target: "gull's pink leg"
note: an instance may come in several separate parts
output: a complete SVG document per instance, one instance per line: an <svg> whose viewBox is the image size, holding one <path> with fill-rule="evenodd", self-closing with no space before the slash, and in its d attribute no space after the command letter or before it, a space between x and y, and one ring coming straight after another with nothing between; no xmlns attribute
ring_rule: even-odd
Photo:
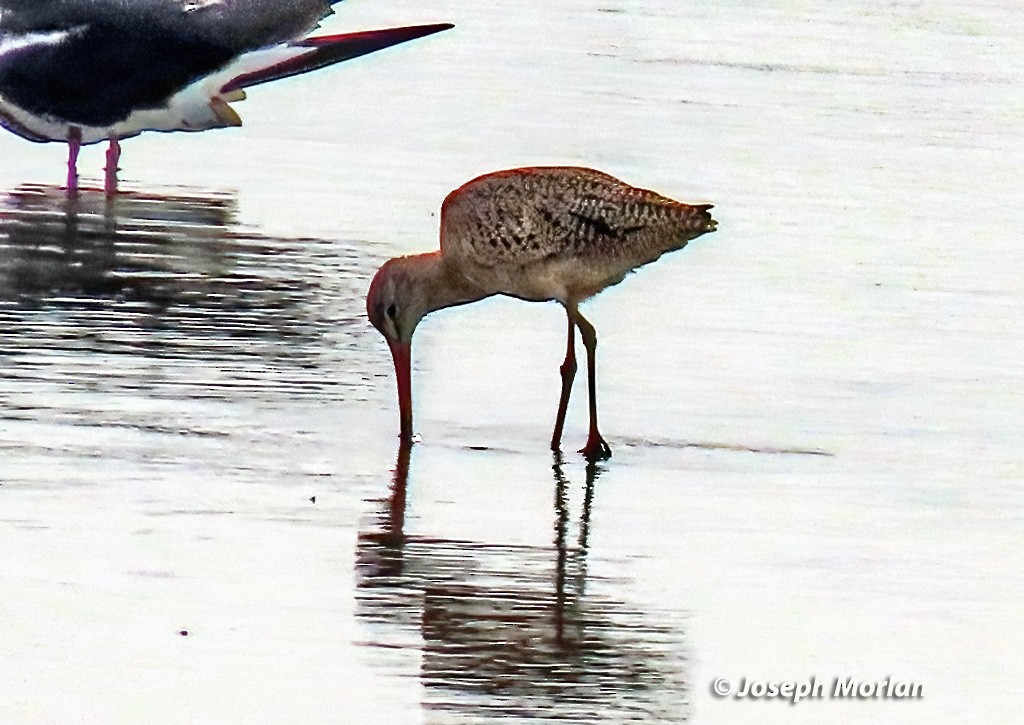
<svg viewBox="0 0 1024 725"><path fill-rule="evenodd" d="M116 195L118 182L117 176L118 166L121 150L120 144L116 138L112 136L109 140L109 146L106 153L105 182L105 193L109 196Z"/></svg>
<svg viewBox="0 0 1024 725"><path fill-rule="evenodd" d="M69 151L67 165L67 182L66 191L69 197L77 195L78 189L78 184L77 161L81 145L81 130L77 127L73 127L69 130L68 141Z"/></svg>

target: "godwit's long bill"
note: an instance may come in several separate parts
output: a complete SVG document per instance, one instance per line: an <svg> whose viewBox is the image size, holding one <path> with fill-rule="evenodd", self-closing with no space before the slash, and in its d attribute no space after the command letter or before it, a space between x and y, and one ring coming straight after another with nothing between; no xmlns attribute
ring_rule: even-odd
<svg viewBox="0 0 1024 725"><path fill-rule="evenodd" d="M105 182L107 193L116 191L120 141L146 131L195 131L242 125L239 115L229 104L244 99L247 87L313 70L450 28L448 23L309 37L339 0L0 0L0 124L19 136L35 142L68 142L68 193L77 190L77 156L81 145L109 140Z"/></svg>
<svg viewBox="0 0 1024 725"><path fill-rule="evenodd" d="M683 248L689 241L716 228L707 205L686 205L648 190L636 188L597 170L574 167L531 167L496 172L476 178L448 195L441 208L440 251L391 259L378 270L368 291L367 310L371 323L383 334L393 354L399 398L401 439L406 442L412 439L411 340L418 322L429 312L502 293L529 301L559 301L567 312L568 328L566 357L560 369L562 388L550 447L558 451L576 366L575 329L579 329L587 354L589 406L589 436L582 452L592 461L612 455L598 428L595 375L596 330L579 311L580 302L623 280L630 271L656 260L665 253Z"/></svg>

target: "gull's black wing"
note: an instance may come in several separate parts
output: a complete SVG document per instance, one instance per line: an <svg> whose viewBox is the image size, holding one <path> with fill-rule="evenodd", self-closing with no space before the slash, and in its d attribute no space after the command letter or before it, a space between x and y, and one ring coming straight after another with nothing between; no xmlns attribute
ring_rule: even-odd
<svg viewBox="0 0 1024 725"><path fill-rule="evenodd" d="M319 0L0 0L0 96L29 112L87 126L109 126L125 118L134 110L162 107L170 97L189 84L220 69L245 52L293 40L315 28L331 11L331 2Z"/></svg>

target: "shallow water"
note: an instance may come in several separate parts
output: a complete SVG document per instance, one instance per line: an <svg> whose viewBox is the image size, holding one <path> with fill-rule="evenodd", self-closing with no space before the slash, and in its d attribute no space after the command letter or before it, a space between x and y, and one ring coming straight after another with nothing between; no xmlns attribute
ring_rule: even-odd
<svg viewBox="0 0 1024 725"><path fill-rule="evenodd" d="M0 136L0 608L0 716L10 722L822 722L1013 722L1024 703L1019 693L1022 506L1024 252L1019 244L1024 20L1013 3L697 4L686 2L349 2L329 22L330 31L449 20L457 30L331 70L257 89L240 108L246 128L198 135L151 135L124 143L124 194L109 204L94 190L71 203L60 192L64 149ZM535 163L588 164L686 201L714 201L720 231L638 273L586 306L598 332L602 427L615 456L590 467L574 452L585 438L585 389L578 379L561 459L546 450L559 384L564 322L558 307L495 299L428 317L415 341L418 444L401 452L388 350L365 321L362 295L383 259L436 245L436 210L447 191L485 170ZM713 679L798 680L802 678L919 681L923 698L786 702L713 697ZM103 150L92 146L80 158L86 186L98 185Z"/></svg>

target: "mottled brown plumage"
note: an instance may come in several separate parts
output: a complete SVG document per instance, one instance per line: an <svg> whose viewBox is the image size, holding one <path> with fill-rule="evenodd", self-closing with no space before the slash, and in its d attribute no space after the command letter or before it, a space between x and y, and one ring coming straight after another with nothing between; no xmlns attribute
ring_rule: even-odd
<svg viewBox="0 0 1024 725"><path fill-rule="evenodd" d="M460 272L480 288L533 300L582 300L622 280L629 271L655 260L663 254L683 247L693 238L715 228L707 205L693 206L677 202L652 191L633 187L603 172L579 167L533 167L492 173L473 180L449 194L442 207L441 255L457 265Z"/></svg>
<svg viewBox="0 0 1024 725"><path fill-rule="evenodd" d="M449 194L442 207L440 252L391 259L377 273L368 292L367 308L370 320L386 338L395 357L402 415L402 438L412 436L411 386L408 369L412 334L420 319L429 312L500 293L533 301L557 300L566 308L568 319L567 355L562 367L562 392L551 447L558 448L575 368L574 328L579 327L588 355L590 406L590 436L583 452L591 459L611 455L597 428L594 352L597 334L577 308L581 301L622 280L631 271L685 245L694 238L717 228L707 205L688 205L628 184L600 171L580 167L530 167L496 172L476 178Z"/></svg>

